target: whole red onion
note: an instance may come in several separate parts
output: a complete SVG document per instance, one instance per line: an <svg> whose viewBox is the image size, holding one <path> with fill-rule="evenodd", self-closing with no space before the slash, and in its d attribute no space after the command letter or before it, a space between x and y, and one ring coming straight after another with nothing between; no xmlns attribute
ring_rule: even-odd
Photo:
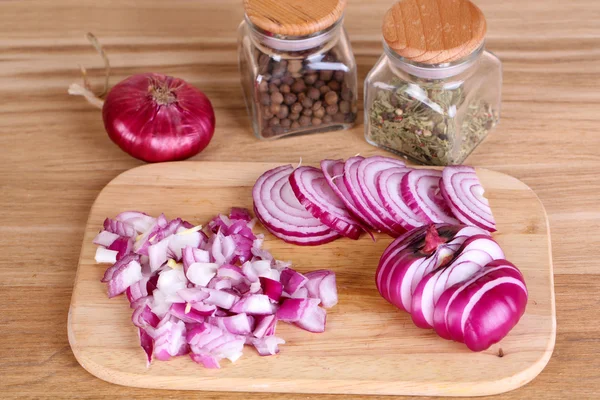
<svg viewBox="0 0 600 400"><path fill-rule="evenodd" d="M130 155L147 162L160 162L186 159L202 151L209 143L214 133L215 117L212 106L206 95L183 80L157 73L132 75L113 87L106 98L102 110L105 128L113 142Z"/></svg>

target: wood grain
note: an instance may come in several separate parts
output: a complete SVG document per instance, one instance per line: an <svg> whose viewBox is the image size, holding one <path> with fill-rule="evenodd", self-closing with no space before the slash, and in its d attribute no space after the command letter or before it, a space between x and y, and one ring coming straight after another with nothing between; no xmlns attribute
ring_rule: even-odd
<svg viewBox="0 0 600 400"><path fill-rule="evenodd" d="M480 47L485 38L486 30L486 20L480 9L469 0L400 0L391 7L384 16L382 30L383 37L388 46L400 56L413 61L428 64L448 63L464 58Z"/></svg>
<svg viewBox="0 0 600 400"><path fill-rule="evenodd" d="M326 29L333 25L342 17L347 0L244 0L244 7L246 15L251 22L256 26L267 32L282 35L300 36L312 34Z"/></svg>
<svg viewBox="0 0 600 400"><path fill-rule="evenodd" d="M170 218L178 216L197 224L204 224L218 213L226 213L232 205L252 209L252 187L262 172L280 165L263 163L207 163L179 162L144 166L123 173L108 184L95 201L86 227L69 315L69 341L77 359L87 371L107 381L123 385L150 388L208 390L231 390L258 392L423 395L483 395L501 393L520 387L538 375L550 359L555 341L556 325L550 240L546 214L536 195L522 182L501 173L480 169L478 173L494 211L498 229L494 236L504 250L508 259L521 269L528 287L529 299L525 315L507 337L484 352L472 353L460 344L442 340L431 330L418 329L411 322L409 314L400 312L381 298L375 288L374 275L379 257L393 239L379 234L375 244L367 236L357 241L343 239L318 247L304 247L287 244L268 233L264 244L277 258L292 261L297 270L331 269L336 272L340 298L338 305L328 312L327 332L320 334L311 334L282 323L278 325L278 334L287 341L278 357L262 357L247 348L243 357L233 365L223 361L222 369L217 371L201 368L185 356L166 362L156 362L148 369L138 340L136 328L130 323L131 310L124 299L107 299L105 286L99 282L107 266L94 263L96 246L92 242L106 217L134 208L154 216L163 212Z"/></svg>
<svg viewBox="0 0 600 400"><path fill-rule="evenodd" d="M312 164L322 159L385 153L366 144L360 117L354 130L263 142L253 138L242 97L237 69L236 29L244 14L239 0L56 0L0 1L0 251L0 335L6 350L0 361L0 389L4 398L99 398L264 399L264 394L166 392L122 387L101 381L79 366L67 342L67 316L84 229L91 205L102 188L119 173L142 164L118 150L106 136L98 111L65 93L69 84L79 79L77 63L86 65L99 86L102 82L102 64L83 36L90 30L99 36L109 52L113 67L112 85L134 72L160 72L184 78L204 91L215 105L218 129L211 144L196 160L284 161L301 157ZM599 318L600 276L595 249L600 248L600 178L600 134L600 91L600 3L595 0L528 1L512 0L476 0L487 19L486 47L502 58L504 71L502 123L466 161L470 164L507 173L522 180L538 194L546 208L552 233L557 315L557 338L555 351L547 367L533 382L494 399L596 399L600 391ZM383 0L349 0L344 18L357 60L360 83L381 54L381 20L392 1ZM271 399L338 399L344 396L282 394ZM363 400L371 397L351 396Z"/></svg>

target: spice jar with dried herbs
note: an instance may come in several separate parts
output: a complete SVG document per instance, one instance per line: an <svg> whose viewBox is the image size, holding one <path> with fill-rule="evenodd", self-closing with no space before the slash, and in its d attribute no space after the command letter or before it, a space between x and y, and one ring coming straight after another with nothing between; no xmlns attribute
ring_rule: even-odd
<svg viewBox="0 0 600 400"><path fill-rule="evenodd" d="M345 0L244 0L245 18L239 29L239 64L244 95L255 135L262 139L272 139L292 135L346 129L353 125L357 114L357 88L356 65L348 37L342 23Z"/></svg>
<svg viewBox="0 0 600 400"><path fill-rule="evenodd" d="M384 40L384 53L365 80L365 137L369 143L403 156L414 162L430 165L446 165L461 164L466 158L484 139L499 120L502 77L501 63L497 57L483 48L486 25L485 17L475 5L467 0L403 0L396 3L385 15L382 29Z"/></svg>

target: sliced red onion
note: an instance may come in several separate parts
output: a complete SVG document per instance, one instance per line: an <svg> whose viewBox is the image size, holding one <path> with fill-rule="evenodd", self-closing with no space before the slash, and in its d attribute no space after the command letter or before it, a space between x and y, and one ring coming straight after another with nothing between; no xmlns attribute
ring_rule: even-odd
<svg viewBox="0 0 600 400"><path fill-rule="evenodd" d="M184 322L179 320L177 321L172 320L170 315L167 315L161 322L152 335L154 339L154 355L156 359L165 361L170 359L172 357L185 354L188 352L188 347L185 339L186 331Z"/></svg>
<svg viewBox="0 0 600 400"><path fill-rule="evenodd" d="M277 319L286 322L290 322L308 331L317 333L319 332L323 332L325 328L326 312L323 308L319 307L320 300L316 299L285 299L277 312Z"/></svg>
<svg viewBox="0 0 600 400"><path fill-rule="evenodd" d="M363 159L358 165L357 176L359 185L364 199L369 207L385 224L393 230L394 236L401 234L407 229L403 226L407 224L404 220L398 219L384 206L377 187L377 183L381 174L385 171L391 168L403 168L409 171L403 162L392 158L379 156L375 156Z"/></svg>
<svg viewBox="0 0 600 400"><path fill-rule="evenodd" d="M273 305L270 300L268 296L261 294L251 294L243 296L238 302L236 302L233 306L230 311L234 313L245 313L251 315L266 315L273 314L275 311Z"/></svg>
<svg viewBox="0 0 600 400"><path fill-rule="evenodd" d="M259 278L263 293L269 297L272 301L278 302L281 297L283 289L283 285L279 281L273 280L269 278L263 277Z"/></svg>
<svg viewBox="0 0 600 400"><path fill-rule="evenodd" d="M418 216L411 208L407 206L401 194L401 184L402 178L411 170L405 167L394 167L384 170L379 174L376 183L377 189L382 206L392 215L390 216L407 230L413 229L421 226L428 222L428 221Z"/></svg>
<svg viewBox="0 0 600 400"><path fill-rule="evenodd" d="M200 323L204 322L207 316L202 312L200 312L183 303L173 303L169 309L169 314L186 323Z"/></svg>
<svg viewBox="0 0 600 400"><path fill-rule="evenodd" d="M170 238L168 246L168 253L170 257L178 261L182 260L182 255L183 249L187 247L198 248L201 244L203 240L203 237L200 232L187 232L186 234L186 230L182 225L179 229L179 233L174 234Z"/></svg>
<svg viewBox="0 0 600 400"><path fill-rule="evenodd" d="M127 264L122 266L117 270L114 273L112 277L108 282L108 297L111 298L123 293L127 290L127 288L143 278L141 271L141 265L137 261L133 260Z"/></svg>
<svg viewBox="0 0 600 400"><path fill-rule="evenodd" d="M256 317L256 326L252 334L257 338L262 338L266 336L271 336L275 334L277 320L275 315L267 315L263 316Z"/></svg>
<svg viewBox="0 0 600 400"><path fill-rule="evenodd" d="M253 329L253 317L250 316L244 313L234 315L225 317L212 317L208 318L207 322L211 324L215 325L233 334L238 335L248 335L252 333Z"/></svg>
<svg viewBox="0 0 600 400"><path fill-rule="evenodd" d="M268 225L257 212L257 217L261 222L274 236L279 238L288 243L303 246L316 246L325 244L333 241L339 238L340 236L337 232L333 231L329 231L329 232L320 236L316 236L300 237L287 235L271 230Z"/></svg>
<svg viewBox="0 0 600 400"><path fill-rule="evenodd" d="M120 237L112 243L108 248L110 250L117 251L117 261L123 257L131 252L133 248L133 238Z"/></svg>
<svg viewBox="0 0 600 400"><path fill-rule="evenodd" d="M187 303L196 303L201 302L207 299L211 295L202 288L198 287L194 287L190 288L186 286L185 288L179 289L176 293Z"/></svg>
<svg viewBox="0 0 600 400"><path fill-rule="evenodd" d="M373 228L365 214L360 210L350 194L343 180L345 163L341 160L323 160L320 165L325 178L330 187L351 213L354 216L361 222L361 224L369 228Z"/></svg>
<svg viewBox="0 0 600 400"><path fill-rule="evenodd" d="M290 268L287 268L281 271L280 280L281 284L283 285L283 289L286 294L292 295L304 286L308 280L305 276L294 270Z"/></svg>
<svg viewBox="0 0 600 400"><path fill-rule="evenodd" d="M94 238L93 243L99 245L106 247L110 246L112 243L120 237L119 235L114 233L103 230Z"/></svg>
<svg viewBox="0 0 600 400"><path fill-rule="evenodd" d="M168 250L170 239L168 236L155 244L150 245L148 248L149 263L151 271L153 272L157 270L164 264L168 261Z"/></svg>
<svg viewBox="0 0 600 400"><path fill-rule="evenodd" d="M145 328L149 326L154 328L159 324L160 320L151 310L147 303L141 305L135 309L132 315L132 321L134 325L140 328Z"/></svg>
<svg viewBox="0 0 600 400"><path fill-rule="evenodd" d="M268 356L277 354L279 351L278 345L285 344L285 340L281 338L274 336L270 336L266 337L260 338L255 338L251 339L251 342L261 356Z"/></svg>
<svg viewBox="0 0 600 400"><path fill-rule="evenodd" d="M144 213L136 211L127 211L119 214L114 218L118 221L125 222L133 226L136 231L141 233L147 231L156 223L156 219Z"/></svg>
<svg viewBox="0 0 600 400"><path fill-rule="evenodd" d="M225 278L230 280L234 286L240 283L245 281L245 278L241 268L240 267L228 264L220 266L217 270L217 276L221 278Z"/></svg>
<svg viewBox="0 0 600 400"><path fill-rule="evenodd" d="M117 259L118 251L110 250L107 249L102 247L98 247L95 254L95 259L96 263L104 263L113 264L117 262Z"/></svg>
<svg viewBox="0 0 600 400"><path fill-rule="evenodd" d="M188 267L186 275L190 282L200 286L207 286L211 279L217 274L218 264L214 263L204 263L196 262Z"/></svg>
<svg viewBox="0 0 600 400"><path fill-rule="evenodd" d="M495 221L490 208L489 202L484 196L484 189L479 180L476 174L475 169L469 166L447 166L442 173L442 179L440 185L441 193L457 219L468 225L474 225L492 232L496 231Z"/></svg>
<svg viewBox="0 0 600 400"><path fill-rule="evenodd" d="M133 226L125 222L114 220L107 218L104 222L104 230L110 232L114 233L120 236L129 237L136 237L136 232Z"/></svg>
<svg viewBox="0 0 600 400"><path fill-rule="evenodd" d="M211 280L207 286L207 288L211 289L222 290L226 290L233 289L233 283L230 279L226 278L221 278L217 276L212 279Z"/></svg>
<svg viewBox="0 0 600 400"><path fill-rule="evenodd" d="M140 345L146 354L147 360L146 366L149 368L152 361L152 357L154 352L154 341L152 337L147 333L145 329L139 327L138 332L140 341Z"/></svg>
<svg viewBox="0 0 600 400"><path fill-rule="evenodd" d="M205 368L214 369L219 369L220 367L219 361L218 358L209 354L200 354L190 353L190 356L193 361L199 364L202 364Z"/></svg>
<svg viewBox="0 0 600 400"><path fill-rule="evenodd" d="M317 168L306 166L297 168L290 176L289 181L292 189L296 197L302 206L316 218L317 218L325 225L346 237L356 240L360 237L362 229L359 222L349 213L344 204L331 188L327 182L322 171Z"/></svg>
<svg viewBox="0 0 600 400"><path fill-rule="evenodd" d="M330 308L336 305L338 301L337 287L336 282L336 277L334 272L329 270L319 270L306 273L305 275L308 280L305 286L308 292L308 294L311 298L315 298L320 300L323 307Z"/></svg>
<svg viewBox="0 0 600 400"><path fill-rule="evenodd" d="M402 178L401 185L401 194L405 202L419 218L431 223L445 223L458 225L459 221L451 215L451 212L441 194L439 187L440 180L442 176L442 172L437 170L423 169L417 169L409 172Z"/></svg>
<svg viewBox="0 0 600 400"><path fill-rule="evenodd" d="M378 216L376 212L371 209L362 191L362 186L359 180L358 170L360 164L364 159L364 157L356 156L347 160L344 166L344 173L343 180L347 190L357 207L367 220L368 224L378 231L384 232L392 236L397 236L397 233Z"/></svg>
<svg viewBox="0 0 600 400"><path fill-rule="evenodd" d="M149 277L143 276L143 278L133 284L128 288L126 292L127 294L128 300L132 303L141 298L147 297L149 293L147 289L148 283L150 279Z"/></svg>
<svg viewBox="0 0 600 400"><path fill-rule="evenodd" d="M208 251L187 246L183 249L182 254L182 258L184 267L184 271L187 275L187 270L189 266L195 263L210 263L210 254Z"/></svg>
<svg viewBox="0 0 600 400"><path fill-rule="evenodd" d="M214 289L204 288L203 290L209 293L209 297L203 301L210 305L214 305L226 310L229 310L240 298L233 294L222 290L218 290Z"/></svg>
<svg viewBox="0 0 600 400"><path fill-rule="evenodd" d="M253 189L253 198L256 215L270 231L279 233L287 236L302 237L320 237L330 233L331 229L312 216L298 201L293 192L289 183L289 177L293 170L292 165L285 165L265 172L257 181Z"/></svg>

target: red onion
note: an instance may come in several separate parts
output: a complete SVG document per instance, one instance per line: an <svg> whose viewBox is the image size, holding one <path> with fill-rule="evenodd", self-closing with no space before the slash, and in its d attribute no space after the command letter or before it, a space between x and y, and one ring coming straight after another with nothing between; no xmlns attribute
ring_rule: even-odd
<svg viewBox="0 0 600 400"><path fill-rule="evenodd" d="M484 196L484 189L480 183L473 167L465 166L448 166L443 170L441 183L440 185L441 193L454 214L461 222L474 225L493 232L496 230L495 222L488 201Z"/></svg>
<svg viewBox="0 0 600 400"><path fill-rule="evenodd" d="M106 71L104 92L99 97L92 93L83 68L84 85L72 84L69 89L69 94L84 96L91 104L101 107L105 129L112 141L131 156L147 162L158 162L182 160L196 155L208 145L213 135L215 127L215 115L210 101L205 94L181 79L157 73L147 73L130 76L113 87L104 101L100 98L107 92L110 69L110 64L102 47L94 36L88 33L88 39L104 59Z"/></svg>
<svg viewBox="0 0 600 400"><path fill-rule="evenodd" d="M392 304L410 313L415 324L422 328L433 328L443 338L463 342L473 351L485 350L502 339L517 323L525 311L527 300L527 290L520 271L504 259L504 254L500 247L487 233L479 228L439 224L414 229L394 241L381 256L376 276L376 285L381 295Z"/></svg>
<svg viewBox="0 0 600 400"><path fill-rule="evenodd" d="M362 230L358 221L349 213L344 204L331 188L328 184L321 170L313 167L304 166L298 168L290 175L289 180L292 189L297 199L314 217L319 219L324 224L339 233L349 238L356 240L358 239Z"/></svg>
<svg viewBox="0 0 600 400"><path fill-rule="evenodd" d="M439 185L442 176L442 172L437 170L417 169L409 172L402 178L401 185L401 194L406 204L422 219L430 223L441 223L458 224L458 220L453 217L448 205L445 202L440 192Z"/></svg>
<svg viewBox="0 0 600 400"><path fill-rule="evenodd" d="M329 308L337 302L336 276L332 271L320 270L306 276L291 268L291 263L278 261L262 247L263 235L256 235L251 231L255 223L247 210L233 208L229 216L219 215L208 223L208 236L197 227L179 218L168 221L164 215L154 218L136 211L123 212L105 225L123 235L103 230L94 240L98 245L98 261L114 263L106 271L101 281L108 283L108 296L112 297L125 292L133 310L132 322L139 330L140 343L150 364L153 357L162 360L189 353L192 359L208 368L220 368L220 360L227 358L233 362L241 356L244 344L252 345L261 356L276 355L284 340L275 336L278 309L289 300L288 306L299 302L303 305L289 322L310 332L324 332L327 311L319 304ZM136 244L126 246L122 258L117 257L118 251L107 249L119 241L132 242L135 238ZM294 197L288 193L285 198L293 204Z"/></svg>

